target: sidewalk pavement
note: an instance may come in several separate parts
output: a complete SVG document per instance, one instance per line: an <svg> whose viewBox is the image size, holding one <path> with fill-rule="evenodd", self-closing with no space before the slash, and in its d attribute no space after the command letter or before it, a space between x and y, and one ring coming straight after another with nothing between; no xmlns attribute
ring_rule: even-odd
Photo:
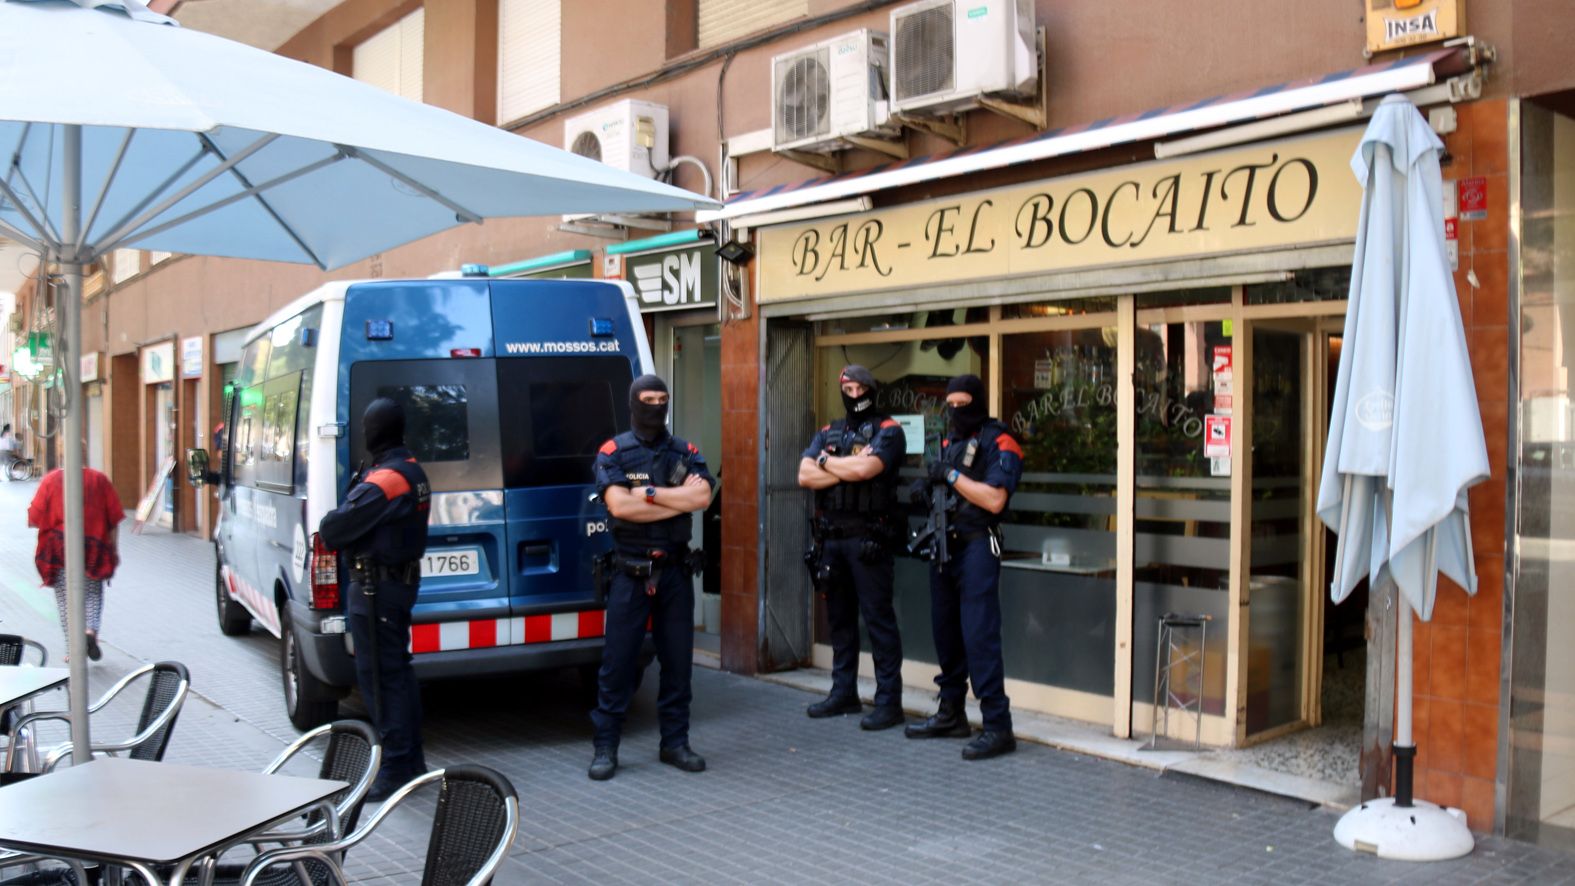
<svg viewBox="0 0 1575 886"><path fill-rule="evenodd" d="M600 784L585 777L591 751L584 693L570 673L434 683L425 688L428 763L481 763L503 772L520 790L523 828L497 883L910 883L921 882L1194 883L1575 883L1575 857L1487 836L1465 860L1425 865L1388 862L1343 850L1330 836L1337 815L1321 806L1160 770L1141 768L1026 742L1011 756L972 764L959 759L961 741L906 741L899 730L861 733L855 716L810 721L802 711L816 696L787 685L697 667L694 677L693 744L711 766L704 774L686 774L656 762L655 679L646 679L630 713L617 778ZM94 692L140 662L174 657L192 668L194 694L175 732L167 760L258 769L293 736L278 697L277 642L260 630L242 638L222 638L214 625L211 547L195 538L125 535L122 572L107 592L104 661L93 666ZM0 486L0 627L62 645L49 591L38 589L31 562L32 533L21 524L31 483ZM422 867L429 805L390 820L394 827L348 859L355 883L413 883Z"/></svg>

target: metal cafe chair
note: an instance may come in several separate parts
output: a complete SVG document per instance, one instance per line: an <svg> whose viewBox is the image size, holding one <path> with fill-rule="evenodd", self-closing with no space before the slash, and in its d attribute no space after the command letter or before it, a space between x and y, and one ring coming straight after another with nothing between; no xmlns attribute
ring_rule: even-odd
<svg viewBox="0 0 1575 886"><path fill-rule="evenodd" d="M376 733L368 723L358 720L342 720L318 727L300 736L263 769L264 775L277 773L309 747L326 738L322 760L317 773L318 778L348 782L348 786L333 797L341 828L346 831L354 830L366 796L380 767L382 750ZM324 846L341 835L330 832L327 821L315 815L306 820L303 827L284 828L252 835L245 841L261 853L269 843L290 846ZM306 859L270 868L256 880L262 886L325 886L332 881L328 866ZM225 850L220 850L208 861L202 872L204 884L238 884L245 870L246 864L216 862Z"/></svg>
<svg viewBox="0 0 1575 886"><path fill-rule="evenodd" d="M87 709L89 716L105 708L134 682L146 675L147 687L135 734L123 740L91 743L93 756L124 754L133 759L156 761L162 760L180 710L189 690L190 676L185 666L177 662L166 661L145 665L126 675ZM72 743L66 742L44 750L40 766L36 732L37 724L46 720L71 721L67 711L48 711L29 714L17 722L7 763L7 774L48 772L72 753ZM19 749L23 758L19 763Z"/></svg>
<svg viewBox="0 0 1575 886"><path fill-rule="evenodd" d="M0 634L0 667L9 666L20 666L24 664L29 648L37 653L37 661L31 664L37 667L47 666L48 651L41 643L13 634ZM12 735L15 721L33 709L30 701L25 704L8 709L0 719L0 734Z"/></svg>
<svg viewBox="0 0 1575 886"><path fill-rule="evenodd" d="M460 765L430 772L406 783L384 803L370 821L341 841L310 846L290 847L263 852L245 869L241 886L255 886L269 867L298 859L317 859L333 874L332 884L346 886L344 875L334 860L367 838L394 809L421 787L434 783L441 784L427 850L421 886L485 886L501 864L519 829L518 793L507 779L491 768L474 765Z"/></svg>

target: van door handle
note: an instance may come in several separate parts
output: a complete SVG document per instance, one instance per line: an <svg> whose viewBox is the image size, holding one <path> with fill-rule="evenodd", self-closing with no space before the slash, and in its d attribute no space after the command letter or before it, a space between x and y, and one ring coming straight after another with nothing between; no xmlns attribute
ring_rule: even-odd
<svg viewBox="0 0 1575 886"><path fill-rule="evenodd" d="M527 544L522 547L522 552L525 557L550 557L552 551L552 547L551 543L537 543L535 544Z"/></svg>

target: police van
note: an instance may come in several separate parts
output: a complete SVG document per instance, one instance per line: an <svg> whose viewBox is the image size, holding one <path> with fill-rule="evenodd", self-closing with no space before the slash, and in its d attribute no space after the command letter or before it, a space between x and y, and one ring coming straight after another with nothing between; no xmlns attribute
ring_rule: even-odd
<svg viewBox="0 0 1575 886"><path fill-rule="evenodd" d="M371 463L361 438L360 415L372 399L391 396L407 410L406 442L426 472L432 488L429 531L410 643L418 678L467 676L571 666L593 671L601 656L605 610L592 581L592 561L611 546L604 507L593 499L592 463L600 445L628 425L627 387L653 364L634 291L622 281L431 279L330 283L295 301L254 329L246 340L211 474L206 451L188 455L193 482L215 477L219 486L215 592L219 629L226 635L244 634L254 620L279 638L284 702L291 721L302 730L329 721L356 678L336 557L315 535L322 517L341 502L360 463Z"/></svg>

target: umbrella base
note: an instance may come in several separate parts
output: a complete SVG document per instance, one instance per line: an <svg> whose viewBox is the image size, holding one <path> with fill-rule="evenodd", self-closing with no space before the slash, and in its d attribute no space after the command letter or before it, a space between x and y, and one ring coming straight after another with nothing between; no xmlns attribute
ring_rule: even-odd
<svg viewBox="0 0 1575 886"><path fill-rule="evenodd" d="M1380 798L1362 804L1348 811L1335 826L1333 834L1337 842L1349 849L1371 853L1381 858L1406 861L1438 861L1461 857L1473 851L1474 843L1463 810L1444 807L1418 800L1410 807L1396 807L1394 798Z"/></svg>

